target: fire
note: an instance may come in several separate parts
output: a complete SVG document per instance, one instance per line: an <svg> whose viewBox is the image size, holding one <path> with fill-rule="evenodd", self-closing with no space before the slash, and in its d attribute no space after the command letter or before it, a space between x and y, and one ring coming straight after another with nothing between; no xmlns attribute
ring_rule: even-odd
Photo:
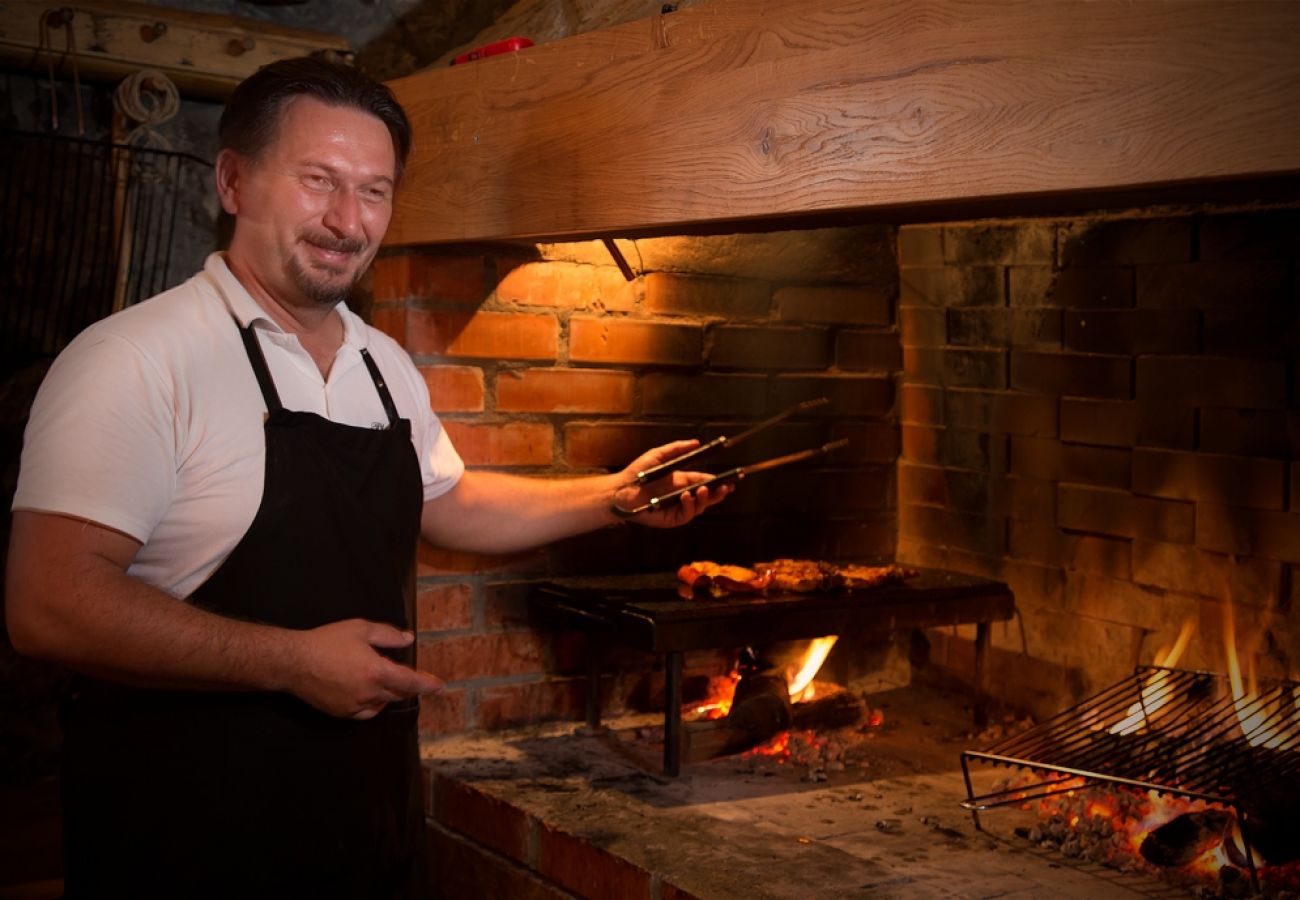
<svg viewBox="0 0 1300 900"><path fill-rule="evenodd" d="M803 661L797 672L789 680L789 692L792 702L801 702L813 699L815 692L813 685L813 679L823 664L838 639L837 635L832 635L815 639L810 642Z"/></svg>
<svg viewBox="0 0 1300 900"><path fill-rule="evenodd" d="M1157 672L1149 677L1143 689L1141 700L1130 706L1125 718L1110 728L1110 733L1125 735L1131 734L1139 730L1146 724L1147 716L1158 710L1168 702L1169 694L1167 685L1168 677L1165 672ZM1172 648L1162 648L1155 654L1154 665L1162 667L1172 667L1178 662L1189 643L1195 629L1195 620L1186 620L1175 643Z"/></svg>
<svg viewBox="0 0 1300 900"><path fill-rule="evenodd" d="M1224 604L1224 636L1229 678L1236 715L1243 734L1250 746L1277 749L1286 746L1286 739L1278 732L1278 726L1288 715L1294 720L1300 720L1300 700L1292 690L1292 709L1285 710L1286 694L1280 693L1270 700L1259 694L1253 655L1248 657L1247 681L1244 685L1236 647L1235 618L1232 604Z"/></svg>

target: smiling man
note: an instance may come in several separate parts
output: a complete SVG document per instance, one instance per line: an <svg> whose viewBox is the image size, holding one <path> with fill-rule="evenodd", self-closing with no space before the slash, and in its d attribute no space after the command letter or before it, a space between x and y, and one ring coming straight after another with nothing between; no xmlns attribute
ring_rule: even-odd
<svg viewBox="0 0 1300 900"><path fill-rule="evenodd" d="M351 69L304 58L271 64L237 88L222 117L215 186L235 224L230 246L187 283L90 327L55 361L34 405L25 439L9 555L6 620L14 647L82 673L64 711L63 786L66 897L407 897L421 894L417 700L441 685L412 667L414 552L418 537L458 550L502 553L609 524L612 500L629 507L668 485L634 486L634 474L694 447L685 441L652 450L618 474L568 479L536 479L467 471L432 411L424 381L400 346L359 319L343 302L381 245L410 140L407 118L388 90ZM699 488L673 510L642 517L648 525L680 525L726 494ZM691 484L700 474L674 473L676 484Z"/></svg>

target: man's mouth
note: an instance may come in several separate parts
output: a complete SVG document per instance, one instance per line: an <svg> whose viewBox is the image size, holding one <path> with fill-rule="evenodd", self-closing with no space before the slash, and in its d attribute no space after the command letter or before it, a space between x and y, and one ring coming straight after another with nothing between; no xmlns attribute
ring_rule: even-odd
<svg viewBox="0 0 1300 900"><path fill-rule="evenodd" d="M302 238L303 242L312 250L317 259L328 264L345 264L350 257L361 252L365 249L365 243L356 239L337 238L325 235L307 235Z"/></svg>

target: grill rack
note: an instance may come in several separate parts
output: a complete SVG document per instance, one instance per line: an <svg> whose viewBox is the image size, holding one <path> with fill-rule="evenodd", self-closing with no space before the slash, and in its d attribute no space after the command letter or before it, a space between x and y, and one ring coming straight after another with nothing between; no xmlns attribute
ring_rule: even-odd
<svg viewBox="0 0 1300 900"><path fill-rule="evenodd" d="M1250 817L1242 802L1264 796L1267 789L1285 778L1300 778L1300 682L1278 681L1239 705L1234 702L1226 674L1140 665L1131 677L1019 734L1008 737L981 751L963 751L961 759L968 797L961 805L971 812L976 828L981 828L979 812L1101 783L1116 784L1220 804L1233 810L1243 834L1245 855L1255 889L1260 888L1250 840ZM971 761L1025 768L1048 779L1038 785L975 795L969 769ZM1250 730L1240 724L1245 715Z"/></svg>

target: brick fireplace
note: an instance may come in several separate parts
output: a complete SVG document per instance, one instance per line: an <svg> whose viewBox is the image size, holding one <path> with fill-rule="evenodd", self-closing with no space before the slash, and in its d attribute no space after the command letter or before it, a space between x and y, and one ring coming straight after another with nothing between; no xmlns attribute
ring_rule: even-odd
<svg viewBox="0 0 1300 900"><path fill-rule="evenodd" d="M582 636L533 625L525 603L532 584L546 575L669 570L692 557L743 563L782 553L840 559L875 555L1005 580L1016 593L1019 618L994 627L991 683L1007 702L1044 714L1112 682L1172 641L1187 618L1199 625L1183 665L1222 670L1222 604L1233 602L1242 650L1259 653L1261 675L1287 676L1300 659L1293 570L1300 561L1300 405L1300 336L1295 249L1300 242L1300 209L1136 210L1110 215L619 241L638 276L628 283L600 242L404 252L382 258L375 267L373 319L406 345L426 373L435 406L468 464L545 476L622 466L648 445L683 436L713 437L814 393L831 397L827 415L783 426L747 454L785 452L843 436L853 443L826 463L755 478L718 510L679 533L616 527L536 553L485 559L423 549L419 625L424 666L448 680L448 690L424 709L425 737L583 716ZM654 660L629 652L619 657L606 692L612 710L652 707L663 686ZM971 677L973 626L925 632L929 663ZM723 653L688 657L687 676L713 673L728 660Z"/></svg>

